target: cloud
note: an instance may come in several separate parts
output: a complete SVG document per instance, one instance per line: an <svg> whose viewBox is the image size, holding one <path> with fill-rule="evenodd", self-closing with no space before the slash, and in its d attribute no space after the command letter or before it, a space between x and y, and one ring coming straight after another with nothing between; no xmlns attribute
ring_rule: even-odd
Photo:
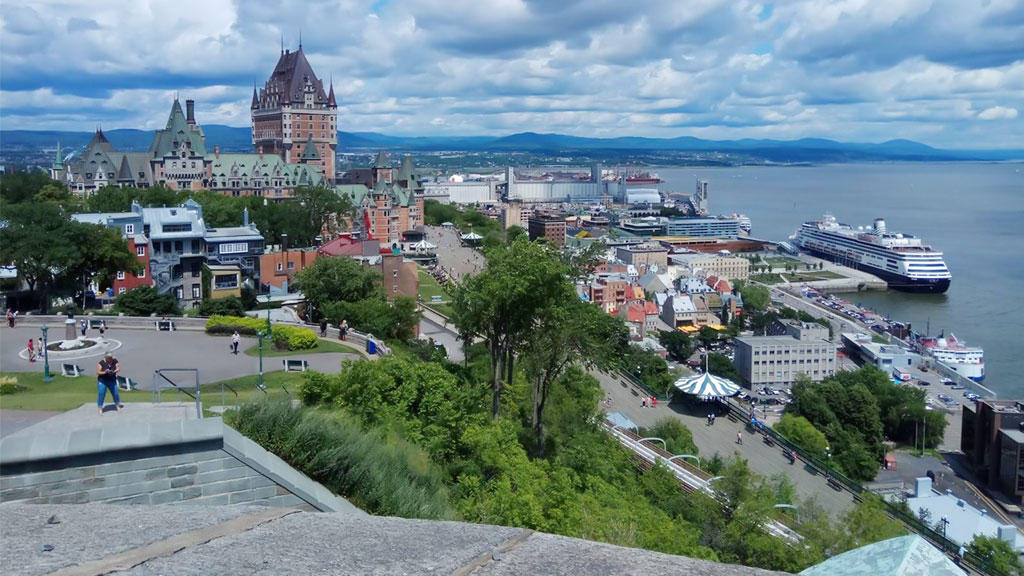
<svg viewBox="0 0 1024 576"><path fill-rule="evenodd" d="M984 110L977 115L978 118L982 120L1006 120L1018 118L1018 110L1014 108L1009 108L1001 106L994 106Z"/></svg>
<svg viewBox="0 0 1024 576"><path fill-rule="evenodd" d="M774 0L648 0L639 4L613 0L201 0L68 3L61 0L9 0L0 5L0 29L5 45L0 54L0 121L4 128L90 129L95 126L149 128L162 125L174 94L196 99L198 120L207 124L248 125L252 85L265 82L282 48L297 49L301 30L303 49L322 80L334 79L341 130L415 135L502 134L527 130L592 136L821 137L859 141L911 138L939 146L962 147L965 140L1001 147L1024 147L1024 119L1016 114L1024 105L1024 0L990 0L982 4L950 0Z"/></svg>

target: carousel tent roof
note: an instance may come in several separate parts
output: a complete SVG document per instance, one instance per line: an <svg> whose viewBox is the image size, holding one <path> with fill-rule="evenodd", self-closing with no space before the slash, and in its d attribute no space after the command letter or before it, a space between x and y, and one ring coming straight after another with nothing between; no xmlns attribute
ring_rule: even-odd
<svg viewBox="0 0 1024 576"><path fill-rule="evenodd" d="M410 245L410 249L417 250L429 250L436 249L437 246L424 240L420 241Z"/></svg>
<svg viewBox="0 0 1024 576"><path fill-rule="evenodd" d="M704 373L677 380L674 385L677 389L685 393L705 398L734 396L740 392L740 387L729 380L717 377L708 373Z"/></svg>
<svg viewBox="0 0 1024 576"><path fill-rule="evenodd" d="M464 234L460 237L464 240L481 240L483 237L480 235L475 233L475 232L471 232L467 234Z"/></svg>

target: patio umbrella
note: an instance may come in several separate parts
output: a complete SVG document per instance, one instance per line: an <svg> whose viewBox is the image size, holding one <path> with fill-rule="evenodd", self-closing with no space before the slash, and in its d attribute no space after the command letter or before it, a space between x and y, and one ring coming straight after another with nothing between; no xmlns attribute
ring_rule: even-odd
<svg viewBox="0 0 1024 576"><path fill-rule="evenodd" d="M685 378L682 378L675 382L674 386L682 392L702 398L725 397L734 396L740 392L740 387L729 380L711 375L710 373L704 373Z"/></svg>

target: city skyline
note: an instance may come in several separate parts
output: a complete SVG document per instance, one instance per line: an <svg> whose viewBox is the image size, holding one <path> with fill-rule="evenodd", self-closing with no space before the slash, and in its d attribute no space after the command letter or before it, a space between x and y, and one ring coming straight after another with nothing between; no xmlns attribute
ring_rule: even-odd
<svg viewBox="0 0 1024 576"><path fill-rule="evenodd" d="M253 84L262 85L282 50L302 48L322 81L332 81L338 97L338 129L402 135L500 135L528 131L595 137L636 136L661 137L692 136L711 139L820 137L846 141L883 141L902 137L945 148L1020 148L1024 140L1024 1L1000 0L977 6L946 0L816 2L811 0L779 2L650 2L641 8L614 1L579 2L380 0L373 2L205 2L66 5L50 2L9 2L0 11L5 46L0 57L0 123L4 129L90 130L96 127L157 129L173 95L195 99L200 123L247 126Z"/></svg>

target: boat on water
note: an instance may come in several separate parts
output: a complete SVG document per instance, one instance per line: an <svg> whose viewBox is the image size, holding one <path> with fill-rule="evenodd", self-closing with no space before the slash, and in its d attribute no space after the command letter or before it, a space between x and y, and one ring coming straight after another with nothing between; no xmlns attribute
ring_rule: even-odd
<svg viewBox="0 0 1024 576"><path fill-rule="evenodd" d="M984 353L981 347L967 346L965 341L959 341L952 332L948 338L941 334L936 337L918 337L916 341L918 349L923 353L930 355L937 361L961 375L976 381L981 381L985 378L984 365Z"/></svg>
<svg viewBox="0 0 1024 576"><path fill-rule="evenodd" d="M625 180L627 185L631 186L640 185L651 185L663 182L659 174L648 172L633 172L627 174Z"/></svg>
<svg viewBox="0 0 1024 576"><path fill-rule="evenodd" d="M891 289L914 293L940 294L947 291L951 281L951 275L943 259L943 254L912 235L887 231L884 219L876 218L872 226L865 228L839 223L832 215L825 215L822 221L805 222L791 239L801 250L822 258L876 275L886 281Z"/></svg>
<svg viewBox="0 0 1024 576"><path fill-rule="evenodd" d="M752 229L752 223L750 218L744 214L740 214L732 213L729 217L738 221L739 229L743 232L749 235Z"/></svg>

